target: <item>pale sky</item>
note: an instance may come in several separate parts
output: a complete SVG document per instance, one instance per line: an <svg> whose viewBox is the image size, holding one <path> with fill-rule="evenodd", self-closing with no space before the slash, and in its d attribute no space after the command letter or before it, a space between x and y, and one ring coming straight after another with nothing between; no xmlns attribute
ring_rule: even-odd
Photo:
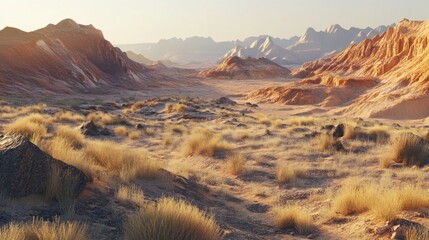
<svg viewBox="0 0 429 240"><path fill-rule="evenodd" d="M0 29L9 26L17 27L25 31L31 31L45 26L49 23L56 23L65 18L71 18L82 24L92 24L97 28L102 30L106 38L115 44L151 42L173 37L210 36L217 41L242 39L246 37L267 34L276 37L288 38L294 35L301 35L309 26L321 31L335 22L347 28L353 26L360 27L375 26L394 23L404 18L416 20L424 20L429 19L429 0L423 0L116 0L0 0Z"/></svg>

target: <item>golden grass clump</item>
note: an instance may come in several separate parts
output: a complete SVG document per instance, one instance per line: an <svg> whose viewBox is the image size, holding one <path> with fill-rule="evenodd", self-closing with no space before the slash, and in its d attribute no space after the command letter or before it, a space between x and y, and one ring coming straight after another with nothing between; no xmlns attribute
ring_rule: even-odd
<svg viewBox="0 0 429 240"><path fill-rule="evenodd" d="M316 118L312 117L292 117L286 120L287 123L293 125L306 126L315 125L317 122Z"/></svg>
<svg viewBox="0 0 429 240"><path fill-rule="evenodd" d="M132 131L128 132L128 138L131 140L135 140L139 139L142 135L141 131L135 130L137 131Z"/></svg>
<svg viewBox="0 0 429 240"><path fill-rule="evenodd" d="M157 176L160 168L158 163L154 160L148 157L146 152L139 150L130 148L123 145L120 145L114 142L106 141L91 141L86 143L84 150L86 155L96 163L116 173L125 181L133 180L140 177L149 178L153 178Z"/></svg>
<svg viewBox="0 0 429 240"><path fill-rule="evenodd" d="M165 107L164 111L167 113L183 113L187 108L187 106L183 104L175 103L168 103L164 105L166 106Z"/></svg>
<svg viewBox="0 0 429 240"><path fill-rule="evenodd" d="M119 126L115 128L114 127L114 132L116 136L120 137L124 137L128 135L128 129L124 126Z"/></svg>
<svg viewBox="0 0 429 240"><path fill-rule="evenodd" d="M395 139L392 145L388 155L384 156L380 159L380 164L386 168L389 164L391 162L403 163L408 166L418 166L420 167L426 165L429 161L429 145L417 136L410 133L402 133Z"/></svg>
<svg viewBox="0 0 429 240"><path fill-rule="evenodd" d="M170 239L181 240L218 240L222 239L220 229L216 223L214 217L183 201L170 198L161 198L154 204L149 204L143 207L137 212L130 215L124 224L125 240L166 240Z"/></svg>
<svg viewBox="0 0 429 240"><path fill-rule="evenodd" d="M297 205L288 205L286 206L278 206L273 209L274 217L274 223L276 228L281 229L294 229L300 234L308 234L316 231L316 227L313 219L310 215Z"/></svg>
<svg viewBox="0 0 429 240"><path fill-rule="evenodd" d="M370 211L376 216L384 220L393 220L401 210L410 210L428 207L429 205L429 198L428 191L408 184L398 185L393 186L385 184L367 183L362 183L352 182L344 185L335 196L332 207L335 212L344 215L358 214L363 212Z"/></svg>
<svg viewBox="0 0 429 240"><path fill-rule="evenodd" d="M307 173L305 169L294 167L288 164L279 164L277 167L276 175L276 179L279 184L287 183L291 183L295 182L298 177L302 178L306 177Z"/></svg>
<svg viewBox="0 0 429 240"><path fill-rule="evenodd" d="M98 111L96 112L91 113L87 116L88 120L91 120L100 125L109 125L124 124L128 124L129 122L125 119L119 116L115 116L110 114Z"/></svg>
<svg viewBox="0 0 429 240"><path fill-rule="evenodd" d="M29 223L17 223L13 222L3 226L0 229L0 239L20 240L23 239L39 239L48 240L52 239L59 240L84 240L88 239L87 230L87 226L81 223L68 221L62 222L59 218L55 218L53 222L49 221L45 221L37 218L33 218L33 221Z"/></svg>
<svg viewBox="0 0 429 240"><path fill-rule="evenodd" d="M230 150L232 147L232 145L224 141L220 135L213 132L209 130L200 128L197 128L192 130L190 134L186 137L185 141L182 147L182 153L186 156L190 156L201 155L211 157L217 152Z"/></svg>
<svg viewBox="0 0 429 240"><path fill-rule="evenodd" d="M234 154L236 155L231 155L227 157L227 169L228 173L235 175L239 175L244 171L245 167L245 157L239 154Z"/></svg>
<svg viewBox="0 0 429 240"><path fill-rule="evenodd" d="M70 139L74 139L69 137L69 136L59 135L42 144L41 148L46 152L56 159L60 160L79 169L84 172L84 173L88 178L92 179L93 172L95 168L94 167L91 159L88 159L87 155L83 149L76 149L81 146L82 142L70 140Z"/></svg>
<svg viewBox="0 0 429 240"><path fill-rule="evenodd" d="M85 121L85 117L82 115L69 111L60 111L55 114L55 118L57 121L72 122L81 122Z"/></svg>
<svg viewBox="0 0 429 240"><path fill-rule="evenodd" d="M84 144L85 138L85 137L78 129L63 125L56 127L54 133L53 132L54 137L62 138L72 145L75 148L79 148Z"/></svg>
<svg viewBox="0 0 429 240"><path fill-rule="evenodd" d="M31 115L24 117L19 118L4 127L4 131L7 133L16 133L21 134L27 137L32 142L37 145L38 145L40 141L47 133L47 125L51 123L50 117L38 114L31 114Z"/></svg>
<svg viewBox="0 0 429 240"><path fill-rule="evenodd" d="M116 195L117 198L124 201L128 201L138 205L143 205L144 203L144 196L143 191L139 186L132 184L134 185L129 186L123 185L119 186Z"/></svg>
<svg viewBox="0 0 429 240"><path fill-rule="evenodd" d="M331 151L334 147L336 142L334 138L331 136L327 134L322 134L313 139L313 142L318 150L323 151Z"/></svg>

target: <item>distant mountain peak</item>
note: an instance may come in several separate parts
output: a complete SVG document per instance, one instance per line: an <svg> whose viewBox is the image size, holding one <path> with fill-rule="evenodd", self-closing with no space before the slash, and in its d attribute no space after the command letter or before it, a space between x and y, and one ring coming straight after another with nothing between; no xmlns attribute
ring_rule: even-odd
<svg viewBox="0 0 429 240"><path fill-rule="evenodd" d="M73 20L69 18L65 19L56 24L57 27L70 28L79 28L79 24L77 23Z"/></svg>
<svg viewBox="0 0 429 240"><path fill-rule="evenodd" d="M325 30L325 32L330 33L336 33L340 31L345 31L344 27L343 29L339 24L334 24L330 26Z"/></svg>

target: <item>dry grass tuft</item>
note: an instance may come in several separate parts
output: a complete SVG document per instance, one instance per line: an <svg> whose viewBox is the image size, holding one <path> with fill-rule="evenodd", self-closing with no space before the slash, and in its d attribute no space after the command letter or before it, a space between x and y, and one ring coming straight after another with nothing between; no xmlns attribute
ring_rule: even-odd
<svg viewBox="0 0 429 240"><path fill-rule="evenodd" d="M307 173L305 169L299 168L294 167L288 164L281 164L277 166L276 179L279 184L287 183L291 183L295 182L298 177L302 178L306 177Z"/></svg>
<svg viewBox="0 0 429 240"><path fill-rule="evenodd" d="M77 222L61 222L59 218L55 218L53 222L47 221L42 220L34 217L32 223L10 223L0 228L0 239L21 240L26 239L55 240L83 240L88 239L87 230L87 225Z"/></svg>
<svg viewBox="0 0 429 240"><path fill-rule="evenodd" d="M287 123L293 125L306 126L315 125L317 122L316 118L312 117L292 117L288 119L287 118Z"/></svg>
<svg viewBox="0 0 429 240"><path fill-rule="evenodd" d="M62 125L56 127L54 133L53 132L54 137L61 138L65 140L75 148L80 148L84 144L85 138L85 137L78 129L67 126Z"/></svg>
<svg viewBox="0 0 429 240"><path fill-rule="evenodd" d="M239 175L244 171L245 167L245 158L241 155L237 154L235 155L231 155L227 157L227 169L228 173L235 175Z"/></svg>
<svg viewBox="0 0 429 240"><path fill-rule="evenodd" d="M118 189L116 195L117 198L124 201L128 201L138 205L143 205L144 203L144 196L143 191L139 186L135 185L128 186L124 185L121 185Z"/></svg>
<svg viewBox="0 0 429 240"><path fill-rule="evenodd" d="M57 200L60 204L62 208L66 213L70 214L74 214L74 194L73 190L76 186L77 180L72 174L71 172L66 172L65 174L61 174L60 168L54 166L51 170L46 188L45 197L50 200Z"/></svg>
<svg viewBox="0 0 429 240"><path fill-rule="evenodd" d="M194 240L218 240L222 238L221 236L220 229L216 223L213 216L201 211L197 208L181 200L176 200L169 198L162 198L155 204L149 204L141 208L140 211L129 216L128 220L124 223L125 239L128 240L153 240L157 239Z"/></svg>
<svg viewBox="0 0 429 240"><path fill-rule="evenodd" d="M137 131L130 131L128 134L128 138L131 140L135 140L139 139L142 135L141 131L135 130Z"/></svg>
<svg viewBox="0 0 429 240"><path fill-rule="evenodd" d="M164 111L167 113L183 113L187 108L187 106L183 104L173 103L168 103L164 105L166 106L165 107Z"/></svg>
<svg viewBox="0 0 429 240"><path fill-rule="evenodd" d="M189 156L202 155L211 157L217 152L230 150L232 147L232 145L224 141L220 135L216 134L209 130L200 128L197 128L192 130L190 134L186 137L185 141L182 147L182 152L185 156Z"/></svg>
<svg viewBox="0 0 429 240"><path fill-rule="evenodd" d="M335 145L336 142L334 138L331 136L327 134L321 134L312 140L318 150L323 151L331 151Z"/></svg>
<svg viewBox="0 0 429 240"><path fill-rule="evenodd" d="M394 219L401 210L406 210L417 209L429 206L429 198L428 191L408 184L404 184L401 186L393 186L385 184L365 183L349 183L343 186L336 195L332 206L334 211L343 215L348 215L360 213L367 211L372 211L374 215L382 219L387 220Z"/></svg>
<svg viewBox="0 0 429 240"><path fill-rule="evenodd" d="M72 122L81 122L85 121L85 117L79 114L69 111L60 111L62 112L58 112L55 114L55 118L57 121Z"/></svg>
<svg viewBox="0 0 429 240"><path fill-rule="evenodd" d="M119 137L126 137L128 134L128 129L124 126L119 126L115 128L114 131L115 135Z"/></svg>
<svg viewBox="0 0 429 240"><path fill-rule="evenodd" d="M113 125L120 124L125 125L130 123L125 119L119 116L115 116L110 114L98 111L96 112L90 113L87 117L88 119L93 121L99 125Z"/></svg>
<svg viewBox="0 0 429 240"><path fill-rule="evenodd" d="M274 215L274 223L277 229L295 229L298 233L303 234L308 234L316 231L316 226L314 225L314 221L312 217L307 213L303 209L296 205L290 205L286 206L278 206L273 209Z"/></svg>
<svg viewBox="0 0 429 240"><path fill-rule="evenodd" d="M51 123L51 117L38 114L31 114L31 115L24 117L19 118L4 127L4 131L7 133L14 133L21 134L29 138L30 141L37 145L39 144L41 140L47 133L47 125Z"/></svg>
<svg viewBox="0 0 429 240"><path fill-rule="evenodd" d="M417 166L421 167L429 162L429 145L422 140L418 137L414 135L409 133L405 133L398 136L393 143L390 151L388 151L390 154L381 159L380 162L382 166L388 166L388 162L394 162L403 163L408 166Z"/></svg>
<svg viewBox="0 0 429 240"><path fill-rule="evenodd" d="M108 141L92 141L86 143L84 150L86 155L96 163L112 171L120 176L125 181L130 181L140 177L147 178L153 178L157 176L160 168L157 162L147 156L147 153L141 150L134 149Z"/></svg>

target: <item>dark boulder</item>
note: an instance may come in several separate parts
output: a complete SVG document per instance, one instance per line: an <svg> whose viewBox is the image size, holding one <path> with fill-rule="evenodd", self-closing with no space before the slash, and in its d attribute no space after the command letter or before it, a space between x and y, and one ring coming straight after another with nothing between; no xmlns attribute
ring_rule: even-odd
<svg viewBox="0 0 429 240"><path fill-rule="evenodd" d="M69 182L72 181L71 191L75 197L81 192L88 180L84 173L78 169L65 163L55 159L41 150L22 135L8 134L0 137L0 187L5 193L11 197L21 197L33 194L44 194L50 181L50 177L54 170L61 176L66 176L69 178L63 180Z"/></svg>
<svg viewBox="0 0 429 240"><path fill-rule="evenodd" d="M344 136L345 130L345 126L344 124L340 124L336 126L332 134L332 136L336 139Z"/></svg>
<svg viewBox="0 0 429 240"><path fill-rule="evenodd" d="M234 101L226 97L220 97L222 98L215 99L214 102L215 104L224 105L234 105L238 104Z"/></svg>
<svg viewBox="0 0 429 240"><path fill-rule="evenodd" d="M90 121L84 122L80 127L81 133L85 135L86 136L95 136L106 135L110 135L110 133L107 129L98 127L91 119Z"/></svg>

